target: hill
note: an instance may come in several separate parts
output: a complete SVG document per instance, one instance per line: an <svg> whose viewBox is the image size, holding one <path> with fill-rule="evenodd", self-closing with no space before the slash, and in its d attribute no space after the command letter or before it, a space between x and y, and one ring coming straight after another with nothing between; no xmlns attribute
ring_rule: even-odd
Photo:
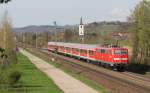
<svg viewBox="0 0 150 93"><path fill-rule="evenodd" d="M116 35L114 36L118 36L118 33L123 33L128 31L129 23L125 22L118 22L120 21L112 22L108 22L102 21L104 22L96 22L85 24L85 43L101 43L107 41L113 42L111 40L114 34ZM57 41L64 42L81 42L81 39L78 34L78 25L74 25L70 26L69 25L65 26L54 26L43 25L39 26L28 26L21 28L15 28L12 30L18 33L19 32L26 32L34 34L36 32L41 33L39 34L46 33L45 34L45 35L43 34L43 36L44 38L47 34L48 39L46 40L55 41L57 37ZM40 36L43 37L40 35L38 35L40 39ZM54 32L58 31L57 32L57 33ZM33 34L32 37L34 37ZM29 38L29 35L28 36Z"/></svg>

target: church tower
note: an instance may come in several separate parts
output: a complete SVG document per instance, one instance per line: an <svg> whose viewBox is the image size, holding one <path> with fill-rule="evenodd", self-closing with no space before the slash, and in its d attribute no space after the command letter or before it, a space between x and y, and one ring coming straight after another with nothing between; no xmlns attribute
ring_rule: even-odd
<svg viewBox="0 0 150 93"><path fill-rule="evenodd" d="M79 36L84 36L84 25L81 17L80 21L79 30Z"/></svg>

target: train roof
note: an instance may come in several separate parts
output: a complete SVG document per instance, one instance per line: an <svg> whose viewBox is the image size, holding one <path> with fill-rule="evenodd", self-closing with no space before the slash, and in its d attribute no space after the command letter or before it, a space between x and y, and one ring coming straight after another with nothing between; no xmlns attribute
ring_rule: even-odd
<svg viewBox="0 0 150 93"><path fill-rule="evenodd" d="M106 49L113 48L111 47L109 47L103 46L99 44L86 44L72 43L58 42L48 42L48 45L55 45L67 47L76 48L90 50L101 49L101 48L105 49L106 47ZM127 48L113 47L114 49L125 49Z"/></svg>
<svg viewBox="0 0 150 93"><path fill-rule="evenodd" d="M48 42L48 45L52 44L50 45L55 45L67 47L76 48L83 49L87 49L92 50L97 48L101 45L92 44L94 45L85 44L73 43L57 42Z"/></svg>

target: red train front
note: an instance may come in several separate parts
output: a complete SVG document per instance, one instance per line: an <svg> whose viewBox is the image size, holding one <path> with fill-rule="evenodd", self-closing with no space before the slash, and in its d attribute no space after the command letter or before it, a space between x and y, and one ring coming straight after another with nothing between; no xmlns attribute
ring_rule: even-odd
<svg viewBox="0 0 150 93"><path fill-rule="evenodd" d="M101 63L107 65L107 64L111 66L111 67L118 68L116 69L121 70L125 68L127 63L128 63L128 49L124 48L111 47L107 48L105 48L101 47L97 49L96 56L96 60L101 61L99 62L103 62Z"/></svg>
<svg viewBox="0 0 150 93"><path fill-rule="evenodd" d="M114 68L118 70L123 70L126 66L126 65L128 62L128 50L127 48L123 48L111 46L95 45L83 44L71 43L55 42L49 42L48 45L48 49L52 51L56 51L60 53L69 55L77 57L80 59L85 59L92 62L95 62L104 66L109 66Z"/></svg>

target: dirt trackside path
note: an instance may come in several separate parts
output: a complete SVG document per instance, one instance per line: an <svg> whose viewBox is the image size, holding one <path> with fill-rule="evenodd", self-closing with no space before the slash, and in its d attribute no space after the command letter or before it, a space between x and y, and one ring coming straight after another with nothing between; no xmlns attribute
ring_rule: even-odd
<svg viewBox="0 0 150 93"><path fill-rule="evenodd" d="M78 80L75 79L62 71L49 64L43 60L39 58L24 50L20 49L21 54L22 53L29 58L30 61L34 64L35 64L35 66L43 72L54 81L54 82L58 87L64 91L64 93L98 93L97 91L91 88Z"/></svg>

